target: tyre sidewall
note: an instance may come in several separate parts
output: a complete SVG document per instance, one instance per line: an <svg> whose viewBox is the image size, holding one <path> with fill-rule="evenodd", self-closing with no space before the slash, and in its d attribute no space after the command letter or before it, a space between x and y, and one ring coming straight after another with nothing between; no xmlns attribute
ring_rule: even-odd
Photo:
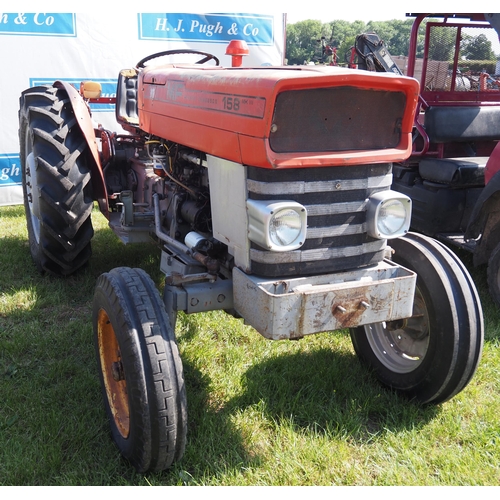
<svg viewBox="0 0 500 500"><path fill-rule="evenodd" d="M39 243L35 236L32 219L33 215L28 199L27 184L27 165L26 148L28 141L32 144L31 132L29 128L27 118L23 112L20 112L20 127L19 131L20 147L20 158L23 199L30 252L33 260L39 273L43 274L44 270L41 262L42 258ZM32 176L36 174L36 170L30 172Z"/></svg>

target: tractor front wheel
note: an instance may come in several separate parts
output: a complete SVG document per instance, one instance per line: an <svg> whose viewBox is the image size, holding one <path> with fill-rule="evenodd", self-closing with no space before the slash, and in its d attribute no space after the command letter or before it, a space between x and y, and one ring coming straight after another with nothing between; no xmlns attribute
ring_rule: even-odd
<svg viewBox="0 0 500 500"><path fill-rule="evenodd" d="M158 292L150 277L143 270L120 267L100 276L96 286L93 304L93 322L95 345L104 400L113 438L123 457L130 461L139 472L165 470L182 457L185 448L187 427L186 397L182 364L170 322Z"/></svg>
<svg viewBox="0 0 500 500"><path fill-rule="evenodd" d="M393 261L417 273L417 282L412 316L405 320L367 325L350 330L354 348L360 360L373 369L377 378L384 384L424 403L441 403L451 398L465 388L476 370L482 350L484 330L482 311L478 294L471 277L459 259L446 247L433 239L411 232L407 236L393 240L391 246L395 252Z"/></svg>

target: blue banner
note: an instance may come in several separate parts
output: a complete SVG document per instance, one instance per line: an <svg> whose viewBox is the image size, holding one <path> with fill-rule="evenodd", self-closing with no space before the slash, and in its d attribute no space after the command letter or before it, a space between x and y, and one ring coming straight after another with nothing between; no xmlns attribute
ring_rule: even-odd
<svg viewBox="0 0 500 500"><path fill-rule="evenodd" d="M47 36L76 37L76 15L69 13L0 13L0 35L16 35Z"/></svg>
<svg viewBox="0 0 500 500"><path fill-rule="evenodd" d="M201 42L224 43L237 39L243 40L249 45L258 45L269 46L274 44L274 20L273 16L242 14L203 14L181 13L143 13L138 15L139 40L163 40Z"/></svg>
<svg viewBox="0 0 500 500"><path fill-rule="evenodd" d="M22 181L21 176L21 171L19 158L19 154L0 154L0 187L12 186L14 185L21 184Z"/></svg>

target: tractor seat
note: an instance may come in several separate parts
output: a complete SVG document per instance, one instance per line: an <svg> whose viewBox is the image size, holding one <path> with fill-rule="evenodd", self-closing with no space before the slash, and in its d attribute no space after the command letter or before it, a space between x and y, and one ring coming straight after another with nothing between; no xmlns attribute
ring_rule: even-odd
<svg viewBox="0 0 500 500"><path fill-rule="evenodd" d="M484 186L485 182L484 172L488 157L466 157L464 158L426 158L421 160L419 166L419 174L424 180L447 185L453 188L459 188Z"/></svg>
<svg viewBox="0 0 500 500"><path fill-rule="evenodd" d="M425 111L425 119L424 126L431 142L438 143L463 142L468 142L482 140L500 140L500 106L496 106L432 106Z"/></svg>

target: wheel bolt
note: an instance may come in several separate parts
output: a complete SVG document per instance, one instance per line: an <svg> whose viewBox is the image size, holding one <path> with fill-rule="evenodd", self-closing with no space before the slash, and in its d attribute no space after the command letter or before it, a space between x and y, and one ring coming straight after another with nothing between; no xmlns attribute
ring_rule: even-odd
<svg viewBox="0 0 500 500"><path fill-rule="evenodd" d="M113 379L116 381L124 380L125 379L123 367L121 361L116 361L118 362L113 362L111 368Z"/></svg>

